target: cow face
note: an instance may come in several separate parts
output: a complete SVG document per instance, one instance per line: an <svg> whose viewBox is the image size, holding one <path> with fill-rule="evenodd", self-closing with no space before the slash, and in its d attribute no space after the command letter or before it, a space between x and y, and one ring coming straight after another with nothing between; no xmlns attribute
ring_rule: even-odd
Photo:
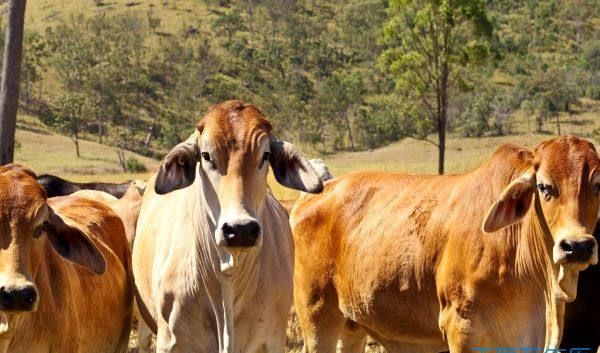
<svg viewBox="0 0 600 353"><path fill-rule="evenodd" d="M288 187L308 192L321 192L322 185L317 174L301 152L289 143L277 140L271 133L271 126L256 107L239 101L228 101L212 108L199 124L196 133L187 141L175 147L167 156L162 164L156 179L155 190L159 195L191 185L194 181L196 173L196 163L200 162L199 173L202 180L202 192L216 218L215 241L220 248L226 248L230 251L238 251L262 245L260 216L264 205L267 188L267 177L270 165L278 182Z"/></svg>
<svg viewBox="0 0 600 353"><path fill-rule="evenodd" d="M37 183L33 172L15 165L0 166L0 336L8 331L10 318L21 312L35 311L39 300L35 279L44 260L45 249L48 245L58 254L69 261L96 273L103 273L106 266L104 258L91 240L79 230L69 226L48 206L44 189Z"/></svg>
<svg viewBox="0 0 600 353"><path fill-rule="evenodd" d="M592 234L596 221L600 200L600 160L594 146L589 142L573 137L560 137L542 143L535 148L531 169L508 186L488 214L483 227L484 231L491 232L514 223L523 217L534 202L542 230L551 234L554 242L553 251L553 262L571 270L584 270L588 265L597 263L597 243ZM535 192L536 198L532 197Z"/></svg>

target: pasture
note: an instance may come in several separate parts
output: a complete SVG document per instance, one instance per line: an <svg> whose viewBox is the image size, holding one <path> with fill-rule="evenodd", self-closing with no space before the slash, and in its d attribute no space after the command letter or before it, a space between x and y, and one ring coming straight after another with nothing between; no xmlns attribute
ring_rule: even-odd
<svg viewBox="0 0 600 353"><path fill-rule="evenodd" d="M97 181L108 182L117 182L130 179L146 179L158 169L159 161L126 150L126 157L133 157L145 165L148 173L123 173L119 162L116 148L84 140L80 141L82 158L75 157L73 141L68 137L54 133L32 116L19 116L17 136L16 162L29 166L39 175L46 173L54 174L79 182ZM375 170L391 172L437 173L437 148L428 142L408 138L378 149L356 152L345 152L322 156L311 151L308 145L298 145L309 158L320 158L324 160L335 177L355 170ZM513 143L532 148L538 143L555 135L556 131L551 130L541 134L530 133L527 120L531 118L518 111L513 128L513 134L502 136L493 136L477 138L466 138L451 134L447 140L446 161L446 173L461 173L475 168L490 156L497 147L505 143ZM560 114L562 134L572 134L593 140L593 130L600 128L600 101L582 100L575 108L572 115ZM298 197L298 192L280 186L270 174L269 184L275 194L280 200L293 201ZM547 124L548 129L554 129L553 124Z"/></svg>

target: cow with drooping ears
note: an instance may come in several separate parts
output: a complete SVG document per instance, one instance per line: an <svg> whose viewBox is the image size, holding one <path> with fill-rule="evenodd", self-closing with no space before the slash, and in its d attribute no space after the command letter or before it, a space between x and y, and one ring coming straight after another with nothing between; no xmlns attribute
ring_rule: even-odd
<svg viewBox="0 0 600 353"><path fill-rule="evenodd" d="M31 170L15 165L0 166L0 353L46 353L50 352L73 353L123 353L127 351L133 306L133 280L131 270L131 256L122 221L113 211L99 202L74 196L47 198L46 192L36 180L36 176Z"/></svg>
<svg viewBox="0 0 600 353"><path fill-rule="evenodd" d="M133 259L139 305L147 323L157 334L157 352L283 352L286 340L286 321L292 301L293 245L287 214L268 188L267 175L271 167L278 182L285 186L311 193L321 192L322 184L318 175L300 151L292 145L274 138L270 124L256 106L239 101L228 101L211 108L188 140L176 146L165 158L157 175L150 180L143 199L137 228Z"/></svg>
<svg viewBox="0 0 600 353"><path fill-rule="evenodd" d="M557 349L561 341L566 303L576 299L579 272L598 262L598 244L592 235L600 204L600 158L592 143L573 136L561 136L541 143L532 151L516 145L504 145L478 168L464 174L442 176L375 172L355 172L329 181L320 195L301 195L290 216L296 248L294 281L295 303L304 338L304 351L309 353L332 352L338 347L344 353L363 352L367 334L382 344L387 352L471 352L474 348L515 347L540 347Z"/></svg>

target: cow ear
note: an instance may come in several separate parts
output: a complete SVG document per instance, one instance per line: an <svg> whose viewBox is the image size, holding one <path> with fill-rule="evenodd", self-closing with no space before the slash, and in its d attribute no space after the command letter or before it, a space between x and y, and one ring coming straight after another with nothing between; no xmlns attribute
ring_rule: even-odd
<svg viewBox="0 0 600 353"><path fill-rule="evenodd" d="M482 228L484 232L491 233L515 223L523 218L531 206L535 189L535 174L533 170L529 170L521 176L513 181L504 189L499 198L492 206L488 212L483 224Z"/></svg>
<svg viewBox="0 0 600 353"><path fill-rule="evenodd" d="M172 191L190 186L195 181L196 165L199 159L199 151L195 134L186 141L179 144L169 152L161 164L155 183L155 192L160 195L168 193Z"/></svg>
<svg viewBox="0 0 600 353"><path fill-rule="evenodd" d="M271 137L270 144L270 161L276 180L281 184L288 187L302 191L312 193L319 193L323 190L323 186L319 176L312 166L299 149L289 143L281 141Z"/></svg>
<svg viewBox="0 0 600 353"><path fill-rule="evenodd" d="M59 255L72 263L82 267L96 274L103 274L106 270L107 265L104 257L91 239L81 230L66 224L60 216L55 213L50 207L49 210L49 217L46 232L49 243L54 251Z"/></svg>

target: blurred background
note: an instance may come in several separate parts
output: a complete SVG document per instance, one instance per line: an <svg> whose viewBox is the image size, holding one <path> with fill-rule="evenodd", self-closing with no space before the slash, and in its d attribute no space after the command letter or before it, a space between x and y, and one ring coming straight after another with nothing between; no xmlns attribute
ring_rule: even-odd
<svg viewBox="0 0 600 353"><path fill-rule="evenodd" d="M26 8L14 161L27 165L39 174L51 173L78 181L118 181L135 178L146 179L169 149L192 134L195 124L212 104L235 97L257 104L273 125L276 135L301 147L308 156L324 159L335 176L359 169L437 173L457 173L476 167L502 143L511 142L530 147L557 134L574 134L600 143L600 3L596 0L458 0L452 1L358 0L29 0ZM278 197L291 201L298 195L271 183ZM8 7L6 0L0 7L5 14Z"/></svg>

